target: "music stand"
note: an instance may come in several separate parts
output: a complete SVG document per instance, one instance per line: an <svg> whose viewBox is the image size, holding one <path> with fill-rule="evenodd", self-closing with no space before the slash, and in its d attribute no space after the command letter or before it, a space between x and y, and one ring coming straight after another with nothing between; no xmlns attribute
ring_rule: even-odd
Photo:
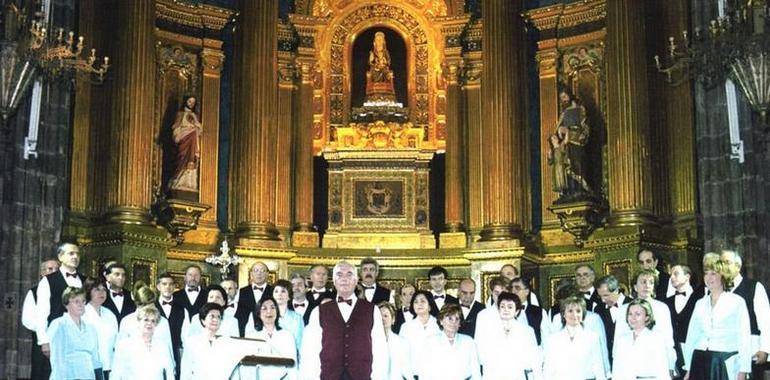
<svg viewBox="0 0 770 380"><path fill-rule="evenodd" d="M250 354L243 355L236 365L235 365L228 378L232 378L235 373L239 371L241 367L254 367L256 377L255 378L256 380L260 380L260 367L278 367L289 368L295 366L295 360L291 358L274 355L262 355L248 353ZM256 338L232 338L236 341L248 341L264 343L266 344L265 340Z"/></svg>

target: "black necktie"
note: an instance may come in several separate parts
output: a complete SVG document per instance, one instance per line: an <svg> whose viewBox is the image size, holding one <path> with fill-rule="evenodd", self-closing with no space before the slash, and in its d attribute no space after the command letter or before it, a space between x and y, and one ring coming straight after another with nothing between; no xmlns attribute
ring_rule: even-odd
<svg viewBox="0 0 770 380"><path fill-rule="evenodd" d="M684 291L678 292L680 291L676 291L675 294L675 296L686 296L686 292Z"/></svg>
<svg viewBox="0 0 770 380"><path fill-rule="evenodd" d="M337 302L340 303L347 303L347 304L352 306L352 299L347 299L347 300L341 297L338 297Z"/></svg>
<svg viewBox="0 0 770 380"><path fill-rule="evenodd" d="M77 277L77 273L65 273L66 277L78 278Z"/></svg>

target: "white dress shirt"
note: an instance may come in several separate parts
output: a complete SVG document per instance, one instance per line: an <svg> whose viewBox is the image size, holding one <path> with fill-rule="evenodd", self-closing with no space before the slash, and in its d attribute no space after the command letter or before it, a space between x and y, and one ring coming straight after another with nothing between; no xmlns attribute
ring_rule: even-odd
<svg viewBox="0 0 770 380"><path fill-rule="evenodd" d="M606 375L602 360L601 348L607 346L601 344L598 337L594 332L587 328L577 327L574 337L570 338L568 330L564 328L548 337L544 347L544 379L573 380L583 380L587 379L606 380Z"/></svg>
<svg viewBox="0 0 770 380"><path fill-rule="evenodd" d="M98 314L93 305L87 304L85 308L85 312L82 319L94 326L97 331L100 357L104 371L112 370L113 356L118 330L118 324L116 316L110 310L101 305Z"/></svg>
<svg viewBox="0 0 770 380"><path fill-rule="evenodd" d="M170 315L173 303L173 297L168 298L170 299L165 299L162 297L159 298L159 303L165 316L169 317ZM168 304L164 304L165 301ZM185 311L186 313L186 308Z"/></svg>
<svg viewBox="0 0 770 380"><path fill-rule="evenodd" d="M651 297L645 300L650 303L655 321L654 330L660 332L660 335L666 340L667 354L670 370L676 370L676 352L674 346L673 331L670 310L666 304ZM626 317L629 304L621 305L619 315L623 317L616 323L614 338L615 341L623 334L632 331L626 321Z"/></svg>
<svg viewBox="0 0 770 380"><path fill-rule="evenodd" d="M295 300L293 299L291 300L293 308L295 312L302 316L304 316L305 313L309 305L310 301L306 298L303 300Z"/></svg>
<svg viewBox="0 0 770 380"><path fill-rule="evenodd" d="M621 320L625 319L625 315L621 316L620 311L620 306L623 305L626 297L623 293L620 293L614 306L610 307L609 310L612 320L616 324L619 317Z"/></svg>
<svg viewBox="0 0 770 380"><path fill-rule="evenodd" d="M441 310L446 301L447 294L445 289L444 292L440 294L435 292L436 291L431 290L431 294L432 294L434 298L434 302L436 303L438 310Z"/></svg>
<svg viewBox="0 0 770 380"><path fill-rule="evenodd" d="M752 344L753 354L760 350L767 353L770 353L770 302L765 287L761 283L757 282L755 289L753 303L758 326L760 332L760 336L752 335ZM733 289L739 286L743 279L742 275L738 274L733 281L734 285Z"/></svg>
<svg viewBox="0 0 770 380"><path fill-rule="evenodd" d="M195 288L196 289L191 291L189 287L185 286L184 289L185 293L188 298L190 304L192 305L196 302L199 295L200 295L200 291L201 287L199 286Z"/></svg>
<svg viewBox="0 0 770 380"><path fill-rule="evenodd" d="M445 333L441 332L425 338L424 358L420 361L416 372L421 380L462 380L466 379L481 380L477 349L474 340L465 334L456 333L452 343Z"/></svg>
<svg viewBox="0 0 770 380"><path fill-rule="evenodd" d="M115 349L115 364L110 375L110 380L133 380L137 379L148 380L165 380L174 378L175 369L175 364L174 360L162 342L156 343L154 337L149 349L139 334L127 339L120 342Z"/></svg>
<svg viewBox="0 0 770 380"><path fill-rule="evenodd" d="M230 347L234 346L232 338L226 337L220 337L211 342L206 334L199 334L190 337L186 343L181 362L180 375L180 380L221 379L228 379L236 364L240 358L234 358Z"/></svg>
<svg viewBox="0 0 770 380"><path fill-rule="evenodd" d="M256 376L257 367L241 367L239 370L239 375L233 378L252 379L258 378L263 379L274 379L295 380L298 376L298 365L297 348L293 334L285 329L278 330L273 332L272 336L264 330L257 331L253 329L245 334L245 338L252 338L265 340L265 344L256 346L258 351L253 354L264 356L278 356L294 360L295 365L289 368L274 366L260 366L259 371L259 377Z"/></svg>
<svg viewBox="0 0 770 380"><path fill-rule="evenodd" d="M320 324L319 315L320 308L316 307L311 313L309 322L304 331L301 351L300 378L307 380L317 380L320 376L321 365L320 360L320 355L322 348L322 342L323 330ZM387 380L388 360L388 349L382 319L379 308L375 306L373 310L373 323L371 332L372 350L372 357L371 380ZM358 301L357 297L351 297L351 306L344 302L335 302L344 321L348 321L353 310Z"/></svg>
<svg viewBox="0 0 770 380"><path fill-rule="evenodd" d="M387 332L387 342L389 357L388 380L400 380L407 379L412 380L414 376L411 366L411 350L406 340L400 336L389 330Z"/></svg>
<svg viewBox="0 0 770 380"><path fill-rule="evenodd" d="M681 313L687 303L689 299L692 295L694 290L690 284L686 284L683 291L686 294L682 295L677 295L674 299L674 304L676 313ZM674 288L673 296L678 291Z"/></svg>
<svg viewBox="0 0 770 380"><path fill-rule="evenodd" d="M666 340L659 332L645 327L635 339L631 330L617 337L613 346L613 361L612 380L635 380L639 378L659 380L670 380L670 376L668 362Z"/></svg>
<svg viewBox="0 0 770 380"><path fill-rule="evenodd" d="M27 293L23 302L22 311L22 315L21 320L24 327L34 332L36 330L37 322L37 305L35 301L34 296L31 288Z"/></svg>
<svg viewBox="0 0 770 380"><path fill-rule="evenodd" d="M118 292L122 295L117 296L113 295L114 290L110 288L108 283L107 295L112 301L115 305L118 312L119 314L120 312L121 314L123 306L125 297L124 293L127 291L124 289L122 289Z"/></svg>
<svg viewBox="0 0 770 380"><path fill-rule="evenodd" d="M406 341L411 350L411 368L416 372L422 359L426 348L425 343L427 337L441 333L439 326L435 317L429 315L427 323L423 324L417 316L411 320L406 321L401 327L399 335Z"/></svg>
<svg viewBox="0 0 770 380"><path fill-rule="evenodd" d="M687 337L685 342L682 346L685 368L690 368L692 357L694 350L729 352L739 352L725 361L730 380L737 378L737 372L751 373L751 363L753 354L750 331L749 313L744 300L741 296L724 291L719 297L715 305L711 306L711 296L706 296L697 301L689 324Z"/></svg>
<svg viewBox="0 0 770 380"><path fill-rule="evenodd" d="M51 292L49 283L47 277L43 277L40 282L37 289L37 297L36 330L38 342L38 346L49 343L49 338L47 333L48 325L48 317L50 313L50 304ZM80 288L82 287L82 282L78 276L66 276L66 273L63 268L56 274L63 276L68 286Z"/></svg>
<svg viewBox="0 0 770 380"><path fill-rule="evenodd" d="M542 357L542 351L538 346L534 332L530 326L511 320L510 329L506 334L502 321L498 326L499 330L484 329L480 334L476 333L475 338L478 349L480 363L484 369L483 378L491 380L501 379L516 380L526 380L541 379ZM529 377L525 377L525 371L529 371Z"/></svg>
<svg viewBox="0 0 770 380"><path fill-rule="evenodd" d="M182 325L181 336L183 344L190 336L202 334L206 331L205 330L199 318L199 314L194 314L191 319L185 318ZM240 337L240 332L238 324L238 320L234 317L230 317L224 316L220 322L220 326L217 332L218 335L233 337ZM250 325L253 330L253 317L250 312L248 323L247 321L246 330Z"/></svg>
<svg viewBox="0 0 770 380"><path fill-rule="evenodd" d="M329 290L325 288L312 288L311 291L312 296L314 301L318 300L318 299L322 294L327 292Z"/></svg>
<svg viewBox="0 0 770 380"><path fill-rule="evenodd" d="M551 324L548 318L547 312L543 309L541 309L542 316L540 326L538 327L540 331L541 343L550 333ZM529 324L528 317L525 310L528 304L524 303L521 310L516 318L517 321L528 327L532 327Z"/></svg>

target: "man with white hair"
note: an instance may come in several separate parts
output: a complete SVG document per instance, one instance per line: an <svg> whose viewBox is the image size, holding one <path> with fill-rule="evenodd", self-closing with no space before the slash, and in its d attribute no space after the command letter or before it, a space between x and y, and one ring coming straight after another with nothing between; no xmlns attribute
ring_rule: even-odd
<svg viewBox="0 0 770 380"><path fill-rule="evenodd" d="M742 268L742 257L735 251L727 250L723 250L720 255L722 261L726 261L737 274L733 282L733 286L730 291L741 296L745 301L749 312L752 341L752 349L755 353L753 357L752 372L751 379L764 379L764 373L768 368L767 359L770 352L770 302L765 287L758 281L742 276L740 272Z"/></svg>
<svg viewBox="0 0 770 380"><path fill-rule="evenodd" d="M301 352L300 379L347 380L361 380L365 379L380 380L386 379L388 370L388 349L379 308L364 299L357 298L354 293L358 279L358 274L354 265L342 260L333 268L333 281L337 294L334 302L326 302L313 309L308 325L305 329Z"/></svg>

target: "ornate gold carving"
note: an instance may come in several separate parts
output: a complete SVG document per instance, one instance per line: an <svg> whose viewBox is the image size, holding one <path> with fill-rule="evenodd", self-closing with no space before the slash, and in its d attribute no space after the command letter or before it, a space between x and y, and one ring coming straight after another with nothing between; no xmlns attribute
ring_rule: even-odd
<svg viewBox="0 0 770 380"><path fill-rule="evenodd" d="M159 43L156 47L156 51L158 62L159 73L161 77L171 70L177 70L184 80L191 82L191 88L187 89L197 92L200 87L198 74L198 56L194 53L187 51L182 45L170 45Z"/></svg>
<svg viewBox="0 0 770 380"><path fill-rule="evenodd" d="M130 268L131 267L130 282L134 284L138 281L142 281L146 284L154 284L157 278L157 260L154 260L142 258L132 258Z"/></svg>
<svg viewBox="0 0 770 380"><path fill-rule="evenodd" d="M175 199L166 199L159 204L158 219L159 224L163 225L176 239L179 244L184 240L183 236L188 230L197 229L198 221L202 213L203 213L212 207L210 206L194 202Z"/></svg>
<svg viewBox="0 0 770 380"><path fill-rule="evenodd" d="M228 9L200 3L192 3L175 0L156 0L156 17L161 20L165 20L174 24L182 25L195 28L201 30L207 29L217 31L222 30L227 23L238 13Z"/></svg>
<svg viewBox="0 0 770 380"><path fill-rule="evenodd" d="M580 201L553 205L547 208L558 216L560 222L563 230L568 232L575 237L574 242L579 247L583 246L588 237L594 230L600 226L603 212L604 212L602 205L591 201Z"/></svg>
<svg viewBox="0 0 770 380"><path fill-rule="evenodd" d="M221 50L217 50L204 48L201 54L203 67L205 72L209 72L219 74L222 69L225 57L223 52Z"/></svg>
<svg viewBox="0 0 770 380"><path fill-rule="evenodd" d="M352 123L347 127L337 129L337 147L340 149L346 148L369 149L397 148L398 149L404 148L419 149L422 142L424 133L423 129L414 127L412 123L385 122L380 120L375 122L367 123Z"/></svg>
<svg viewBox="0 0 770 380"><path fill-rule="evenodd" d="M606 4L607 0L587 0L585 1L575 2L568 4L560 4L531 10L524 13L524 17L540 31L545 31L558 28L563 29L573 27L592 22L604 20L607 14Z"/></svg>

